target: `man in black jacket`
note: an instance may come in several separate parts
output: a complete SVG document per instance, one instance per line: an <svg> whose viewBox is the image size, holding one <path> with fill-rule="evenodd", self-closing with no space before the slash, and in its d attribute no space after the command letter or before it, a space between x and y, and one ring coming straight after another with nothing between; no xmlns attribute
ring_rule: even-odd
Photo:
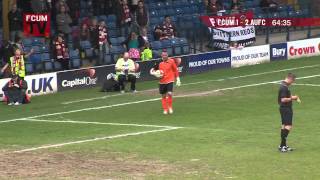
<svg viewBox="0 0 320 180"><path fill-rule="evenodd" d="M21 10L18 9L16 4L15 3L12 7L11 11L8 14L9 26L10 36L10 40L13 41L15 40L15 38L18 34L22 32L23 28L22 28L23 26L22 21L23 23L23 19Z"/></svg>
<svg viewBox="0 0 320 180"><path fill-rule="evenodd" d="M28 101L26 95L27 87L28 89L27 83L26 81L19 78L18 76L14 75L10 80L2 89L3 93L4 91L5 98L7 98L8 105L20 105L23 103L28 103L25 101Z"/></svg>

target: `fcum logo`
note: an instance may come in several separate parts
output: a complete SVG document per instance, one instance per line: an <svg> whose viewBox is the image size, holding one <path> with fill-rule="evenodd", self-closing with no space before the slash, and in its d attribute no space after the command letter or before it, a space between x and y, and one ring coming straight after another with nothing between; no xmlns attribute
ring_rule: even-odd
<svg viewBox="0 0 320 180"><path fill-rule="evenodd" d="M50 16L47 14L24 14L23 17L23 24L24 34L27 36L35 36L40 37L38 36L49 37L50 35Z"/></svg>
<svg viewBox="0 0 320 180"><path fill-rule="evenodd" d="M286 60L288 56L287 51L287 43L282 43L280 44L274 44L270 45L271 61L273 61Z"/></svg>

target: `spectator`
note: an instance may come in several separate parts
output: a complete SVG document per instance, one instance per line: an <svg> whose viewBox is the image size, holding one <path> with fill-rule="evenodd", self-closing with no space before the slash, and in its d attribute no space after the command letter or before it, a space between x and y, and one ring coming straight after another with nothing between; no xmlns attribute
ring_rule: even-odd
<svg viewBox="0 0 320 180"><path fill-rule="evenodd" d="M92 47L94 49L94 53L95 52L99 50L99 34L98 23L97 19L93 18L91 21L91 23L89 28L90 36L90 40Z"/></svg>
<svg viewBox="0 0 320 180"><path fill-rule="evenodd" d="M33 12L36 13L45 13L49 11L48 4L49 3L45 0L31 0L31 7Z"/></svg>
<svg viewBox="0 0 320 180"><path fill-rule="evenodd" d="M7 101L8 105L20 105L25 102L30 100L28 95L27 94L27 90L28 88L27 83L25 80L21 79L16 75L14 75L10 81L2 88L3 93L4 91L5 98L3 98Z"/></svg>
<svg viewBox="0 0 320 180"><path fill-rule="evenodd" d="M22 19L23 19L21 10L19 9L18 9L16 4L15 3L12 7L11 11L8 14L9 26L10 36L10 40L13 41L14 41L16 36L20 33L21 33L23 29L22 22L23 22Z"/></svg>
<svg viewBox="0 0 320 180"><path fill-rule="evenodd" d="M66 6L60 6L60 10L59 15L58 13L56 18L57 24L57 26L58 32L64 34L64 35L67 41L68 38L70 33L71 33L71 29L70 25L72 22L72 20L70 16L66 11Z"/></svg>
<svg viewBox="0 0 320 180"><path fill-rule="evenodd" d="M211 15L217 15L217 14L219 11L224 9L223 6L223 5L220 1L216 0L210 0L207 7L207 13Z"/></svg>
<svg viewBox="0 0 320 180"><path fill-rule="evenodd" d="M162 27L160 25L156 25L158 26L155 26L154 33L154 40L158 41L162 39L164 39L163 32L162 31Z"/></svg>
<svg viewBox="0 0 320 180"><path fill-rule="evenodd" d="M66 4L66 0L58 0L55 5L56 11L59 12L60 12L62 6L63 7L65 8L65 12L69 13L70 9L67 3Z"/></svg>
<svg viewBox="0 0 320 180"><path fill-rule="evenodd" d="M149 42L148 33L147 35L147 30L146 28L142 28L139 36L138 37L139 49L142 49L143 51L145 44Z"/></svg>
<svg viewBox="0 0 320 180"><path fill-rule="evenodd" d="M4 73L8 67L10 67L11 73L12 75L16 75L19 76L20 79L24 79L26 73L25 70L25 58L29 57L33 52L33 50L30 51L27 55L23 55L21 50L18 48L17 47L14 51L14 54L5 65L1 70L1 73Z"/></svg>
<svg viewBox="0 0 320 180"><path fill-rule="evenodd" d="M267 10L274 11L276 10L278 5L275 1L271 0L261 0L260 5L260 7L265 11L269 11Z"/></svg>
<svg viewBox="0 0 320 180"><path fill-rule="evenodd" d="M235 4L232 6L231 13L232 14L236 14L240 13L240 8L239 4Z"/></svg>
<svg viewBox="0 0 320 180"><path fill-rule="evenodd" d="M138 4L138 7L136 12L135 13L135 21L137 26L138 26L140 32L142 29L143 28L147 28L149 21L149 16L148 11L145 6L142 0L140 0Z"/></svg>
<svg viewBox="0 0 320 180"><path fill-rule="evenodd" d="M5 40L3 43L3 46L1 48L1 54L2 60L2 64L5 66L5 65L10 63L10 56L11 58L14 54L14 51L13 44L12 44L8 41ZM3 77L1 78L6 78L10 76L10 72L9 68L6 67L7 68L2 67L2 70L0 72L1 76L0 78Z"/></svg>
<svg viewBox="0 0 320 180"><path fill-rule="evenodd" d="M56 59L61 65L64 70L69 70L69 58L68 49L66 45L62 35L60 33L57 37L56 41L54 42L55 46L55 49Z"/></svg>
<svg viewBox="0 0 320 180"><path fill-rule="evenodd" d="M244 48L245 47L241 45L237 43L239 42L234 41L230 43L230 48L231 50L236 49L240 50Z"/></svg>
<svg viewBox="0 0 320 180"><path fill-rule="evenodd" d="M125 41L121 44L123 45L125 49L127 49L130 59L131 58L135 60L141 59L140 58L140 54L139 47L141 47L141 45L139 45L138 37L136 33L135 32L131 32L129 36L126 41Z"/></svg>
<svg viewBox="0 0 320 180"><path fill-rule="evenodd" d="M131 30L132 16L131 12L128 5L127 0L123 0L119 7L118 12L118 19L120 22L121 35L123 36L127 36Z"/></svg>
<svg viewBox="0 0 320 180"><path fill-rule="evenodd" d="M112 48L112 44L111 44L108 32L106 25L104 21L101 21L98 28L99 34L99 60L98 64L102 64L104 59L105 54L111 53L110 52L110 48Z"/></svg>
<svg viewBox="0 0 320 180"><path fill-rule="evenodd" d="M153 57L153 53L151 49L150 50L150 45L149 43L145 43L144 48L141 54L141 60L143 61L147 61L152 59Z"/></svg>
<svg viewBox="0 0 320 180"><path fill-rule="evenodd" d="M135 73L136 71L135 64L133 60L129 59L129 53L127 52L125 52L123 56L123 58L118 59L118 60L115 66L116 73L118 77L118 81L120 86L121 93L125 93L125 86L124 82L127 81L131 83L131 90L132 92L136 92L136 85L135 87L136 81L136 77Z"/></svg>
<svg viewBox="0 0 320 180"><path fill-rule="evenodd" d="M174 38L176 35L176 28L174 24L172 22L170 16L166 15L165 18L164 23L163 21L162 27L161 27L163 36L162 39L167 39Z"/></svg>
<svg viewBox="0 0 320 180"><path fill-rule="evenodd" d="M67 0L67 2L66 2L68 7L70 8L70 13L69 13L72 19L73 23L73 25L76 25L78 22L79 17L80 19L80 0Z"/></svg>
<svg viewBox="0 0 320 180"><path fill-rule="evenodd" d="M88 24L84 23L83 23L80 30L80 41L90 41L90 32L88 26Z"/></svg>
<svg viewBox="0 0 320 180"><path fill-rule="evenodd" d="M131 0L131 9L133 13L135 13L138 7L139 0ZM142 1L142 3L143 3L143 2Z"/></svg>

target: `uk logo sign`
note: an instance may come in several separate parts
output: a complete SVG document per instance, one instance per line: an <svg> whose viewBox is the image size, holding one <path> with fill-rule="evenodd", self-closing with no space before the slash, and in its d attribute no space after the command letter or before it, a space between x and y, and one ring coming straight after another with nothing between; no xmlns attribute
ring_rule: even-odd
<svg viewBox="0 0 320 180"><path fill-rule="evenodd" d="M48 14L24 14L23 17L23 26L24 34L27 36L46 37L49 37L50 35L50 15Z"/></svg>

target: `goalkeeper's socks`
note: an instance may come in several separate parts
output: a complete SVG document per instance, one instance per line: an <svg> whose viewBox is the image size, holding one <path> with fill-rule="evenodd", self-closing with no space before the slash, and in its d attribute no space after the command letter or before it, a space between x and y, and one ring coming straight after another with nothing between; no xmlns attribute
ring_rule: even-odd
<svg viewBox="0 0 320 180"><path fill-rule="evenodd" d="M166 97L162 97L162 106L164 111L167 111L168 110L167 99Z"/></svg>
<svg viewBox="0 0 320 180"><path fill-rule="evenodd" d="M172 95L168 95L167 99L168 107L171 108L172 108L172 106L173 100Z"/></svg>

